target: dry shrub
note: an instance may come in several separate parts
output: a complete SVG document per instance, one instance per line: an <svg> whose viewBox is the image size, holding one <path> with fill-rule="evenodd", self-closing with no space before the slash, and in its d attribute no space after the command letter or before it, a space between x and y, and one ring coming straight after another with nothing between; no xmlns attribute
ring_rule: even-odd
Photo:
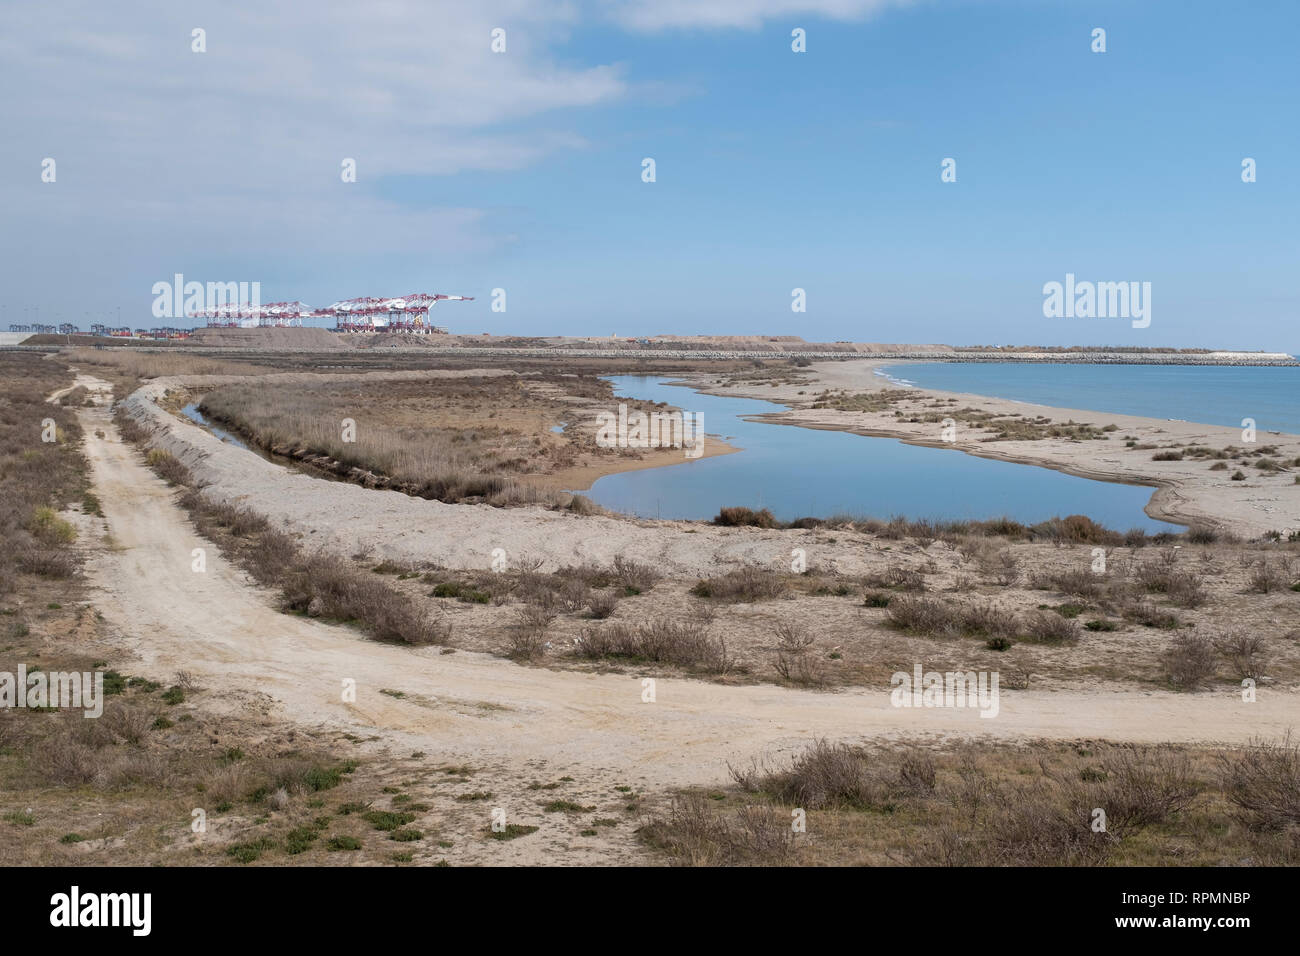
<svg viewBox="0 0 1300 956"><path fill-rule="evenodd" d="M1169 749L1153 747L1122 747L1103 754L1101 762L1106 777L1095 790L1099 794L1091 799L1106 811L1108 828L1122 836L1146 826L1163 823L1171 816L1185 809L1203 788L1193 774L1191 762L1186 753Z"/></svg>
<svg viewBox="0 0 1300 956"><path fill-rule="evenodd" d="M1014 586L1019 580L1021 575L1017 560L1012 552L1008 550L999 550L992 557L980 561L979 565L981 572L992 577L999 586L1006 587Z"/></svg>
<svg viewBox="0 0 1300 956"><path fill-rule="evenodd" d="M789 805L807 810L829 808L869 808L877 803L881 789L869 772L866 751L841 744L831 744L824 740L817 740L812 746L792 758L789 767L767 772L750 782L751 786Z"/></svg>
<svg viewBox="0 0 1300 956"><path fill-rule="evenodd" d="M258 583L272 585L278 583L291 574L299 554L297 542L290 534L281 531L268 529L258 535L255 545L244 552L246 568Z"/></svg>
<svg viewBox="0 0 1300 956"><path fill-rule="evenodd" d="M1036 588L1046 590L1055 590L1064 594L1088 598L1095 598L1102 594L1105 586L1104 580L1089 569L1074 568L1061 571L1052 571L1034 575L1032 584Z"/></svg>
<svg viewBox="0 0 1300 956"><path fill-rule="evenodd" d="M881 586L905 591L922 592L926 587L924 577L921 571L890 564L882 575L867 577L866 583L876 586Z"/></svg>
<svg viewBox="0 0 1300 956"><path fill-rule="evenodd" d="M374 638L419 645L445 643L450 635L450 624L433 619L414 605L406 595L392 588L372 574L361 572L344 560L335 556L319 553L301 558L283 581L284 603L287 609L318 617L358 624Z"/></svg>
<svg viewBox="0 0 1300 956"><path fill-rule="evenodd" d="M1262 636L1244 631L1232 631L1215 645L1218 651L1231 665L1235 674L1242 680L1250 679L1258 682L1262 679L1267 656L1266 642Z"/></svg>
<svg viewBox="0 0 1300 956"><path fill-rule="evenodd" d="M917 596L901 596L891 600L888 606L887 619L889 623L907 632L934 637L951 637L960 634L991 637L1014 637L1019 632L1019 620L1014 613L992 604L965 604L946 603L941 600Z"/></svg>
<svg viewBox="0 0 1300 956"><path fill-rule="evenodd" d="M745 806L731 816L710 806L701 793L689 793L674 799L668 815L651 819L638 832L649 845L664 850L686 866L778 865L787 862L793 853L794 837L789 818L773 807Z"/></svg>
<svg viewBox="0 0 1300 956"><path fill-rule="evenodd" d="M1067 776L1043 765L1046 780L1001 796L999 803L1004 809L992 814L983 862L1026 866L1103 865L1120 841L1151 825L1160 824L1187 808L1203 787L1193 775L1191 761L1185 753L1153 747L1120 747L1103 749L1099 767L1086 777L1082 774ZM1095 832L1093 828L1097 808L1105 813L1105 831Z"/></svg>
<svg viewBox="0 0 1300 956"><path fill-rule="evenodd" d="M914 793L929 794L936 790L936 768L934 758L929 752L916 748L911 748L903 754L899 761L899 785L904 789Z"/></svg>
<svg viewBox="0 0 1300 956"><path fill-rule="evenodd" d="M588 602L588 606L591 618L604 619L611 617L617 608L619 597L616 593L609 591L592 592Z"/></svg>
<svg viewBox="0 0 1300 956"><path fill-rule="evenodd" d="M578 655L592 659L615 658L666 663L716 673L726 672L731 666L724 640L710 636L708 622L658 620L638 626L618 623L584 629L576 647Z"/></svg>
<svg viewBox="0 0 1300 956"><path fill-rule="evenodd" d="M1203 606L1209 598L1199 575L1189 572L1173 575L1167 583L1166 594L1173 603L1180 607L1191 609Z"/></svg>
<svg viewBox="0 0 1300 956"><path fill-rule="evenodd" d="M510 583L510 594L524 604L554 613L560 603L557 588L564 579L555 576L530 571L517 574Z"/></svg>
<svg viewBox="0 0 1300 956"><path fill-rule="evenodd" d="M1024 628L1025 636L1029 639L1046 643L1071 643L1078 640L1080 633L1078 623L1074 620L1065 618L1057 614L1035 611L1026 616Z"/></svg>
<svg viewBox="0 0 1300 956"><path fill-rule="evenodd" d="M1114 837L1106 832L1094 832L1091 827L1093 806L1084 806L1088 801L1063 803L1060 794L1053 788L1041 784L1001 794L1001 810L990 815L986 834L969 851L986 864L1009 866L1099 865L1105 862L1113 847Z"/></svg>
<svg viewBox="0 0 1300 956"><path fill-rule="evenodd" d="M713 522L716 525L737 527L742 526L770 529L777 528L779 524L770 510L766 509L756 510L745 507L723 507Z"/></svg>
<svg viewBox="0 0 1300 956"><path fill-rule="evenodd" d="M220 766L205 773L201 780L204 790L205 798L215 806L224 803L232 803L241 799L254 788L253 770L241 761Z"/></svg>
<svg viewBox="0 0 1300 956"><path fill-rule="evenodd" d="M172 778L172 758L162 754L141 751L123 754L111 762L104 770L102 774L105 785L111 789L123 789L141 786L165 787Z"/></svg>
<svg viewBox="0 0 1300 956"><path fill-rule="evenodd" d="M618 586L630 592L643 593L652 589L662 576L657 570L648 565L631 560L619 555L614 558L613 565L613 577Z"/></svg>
<svg viewBox="0 0 1300 956"><path fill-rule="evenodd" d="M554 611L538 605L529 605L516 610L516 620L507 629L508 645L508 656L517 660L532 660L544 654L546 645L546 633L555 616Z"/></svg>
<svg viewBox="0 0 1300 956"><path fill-rule="evenodd" d="M127 443L136 444L145 444L151 433L133 417L128 414L124 406L120 405L114 411L113 420L121 438Z"/></svg>
<svg viewBox="0 0 1300 956"><path fill-rule="evenodd" d="M1164 671L1169 683L1179 690L1195 690L1206 684L1215 674L1215 647L1207 636L1192 632L1177 635L1162 656Z"/></svg>
<svg viewBox="0 0 1300 956"><path fill-rule="evenodd" d="M995 637L1011 637L1016 635L1020 628L1019 620L1014 613L993 604L979 603L960 607L957 611L958 627L963 633L974 636Z"/></svg>
<svg viewBox="0 0 1300 956"><path fill-rule="evenodd" d="M53 734L41 744L41 759L46 778L52 782L66 786L81 786L92 782L96 777L99 765L94 748L63 734Z"/></svg>
<svg viewBox="0 0 1300 956"><path fill-rule="evenodd" d="M1250 592L1266 594L1285 588L1288 582L1286 575L1278 568L1263 559L1249 575L1248 586Z"/></svg>
<svg viewBox="0 0 1300 956"><path fill-rule="evenodd" d="M18 569L24 572L54 579L64 579L72 577L76 572L78 565L78 559L75 553L54 548L46 548L24 543L16 551L15 562Z"/></svg>
<svg viewBox="0 0 1300 956"><path fill-rule="evenodd" d="M784 680L801 685L817 685L824 681L817 659L810 652L814 640L800 624L782 623L776 629L778 644L774 666L777 672Z"/></svg>
<svg viewBox="0 0 1300 956"><path fill-rule="evenodd" d="M1177 551L1165 552L1160 561L1149 561L1136 564L1133 569L1133 576L1138 585L1148 591L1167 595L1173 603L1186 608L1201 607L1208 600L1201 578L1194 573L1177 571L1174 567Z"/></svg>
<svg viewBox="0 0 1300 956"><path fill-rule="evenodd" d="M568 510L575 514L586 516L603 513L604 509L597 505L589 498L580 494L574 494L568 504Z"/></svg>
<svg viewBox="0 0 1300 956"><path fill-rule="evenodd" d="M1279 741L1253 740L1248 748L1220 756L1221 785L1228 798L1239 810L1242 821L1253 829L1272 829L1300 825L1300 748L1288 733Z"/></svg>
<svg viewBox="0 0 1300 956"><path fill-rule="evenodd" d="M147 451L145 458L146 463L161 477L172 485L189 485L193 483L193 478L188 468L169 452L162 449L155 448Z"/></svg>
<svg viewBox="0 0 1300 956"><path fill-rule="evenodd" d="M588 606L592 598L590 589L580 581L574 580L566 580L561 582L555 594L559 605L566 613L575 613Z"/></svg>
<svg viewBox="0 0 1300 956"><path fill-rule="evenodd" d="M148 737L157 716L151 709L123 702L112 703L105 707L101 716L98 720L86 722L100 724L113 735L116 740L138 745Z"/></svg>
<svg viewBox="0 0 1300 956"><path fill-rule="evenodd" d="M198 488L188 488L178 501L191 515L201 533L210 536L214 529L225 530L236 536L246 536L267 530L271 526L266 518L248 509L242 509L228 503L207 499Z"/></svg>
<svg viewBox="0 0 1300 956"><path fill-rule="evenodd" d="M1077 514L1066 517L1060 521L1061 537L1065 540L1072 543L1097 544L1109 544L1114 542L1115 534L1086 516Z"/></svg>
<svg viewBox="0 0 1300 956"><path fill-rule="evenodd" d="M902 630L913 633L936 637L953 637L960 632L960 617L955 608L937 599L901 596L890 600L887 611L887 621Z"/></svg>
<svg viewBox="0 0 1300 956"><path fill-rule="evenodd" d="M1135 601L1125 604L1121 609L1121 614L1125 619L1143 626L1171 630L1180 627L1182 622L1173 612L1161 608L1149 601Z"/></svg>
<svg viewBox="0 0 1300 956"><path fill-rule="evenodd" d="M694 596L735 603L744 603L780 597L786 592L786 581L784 576L772 570L748 567L728 572L719 576L699 580L690 590Z"/></svg>

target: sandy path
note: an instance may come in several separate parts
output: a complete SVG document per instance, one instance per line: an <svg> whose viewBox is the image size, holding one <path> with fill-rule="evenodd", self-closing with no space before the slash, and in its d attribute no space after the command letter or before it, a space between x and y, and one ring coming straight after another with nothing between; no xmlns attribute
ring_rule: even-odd
<svg viewBox="0 0 1300 956"><path fill-rule="evenodd" d="M235 708L263 708L300 724L377 735L394 748L522 766L544 759L554 772L573 771L651 786L709 784L726 780L726 761L747 763L751 755L795 749L815 735L838 739L953 733L1002 737L1099 738L1142 741L1245 741L1255 735L1277 735L1300 721L1300 695L1264 690L1252 705L1231 694L1191 695L1133 692L1003 691L999 717L981 720L976 709L895 709L885 688L828 693L794 691L772 686L730 687L670 677L658 680L656 703L643 703L641 676L591 675L523 667L487 655L392 646L367 641L351 630L277 613L269 597L195 534L166 486L140 463L136 450L122 443L103 408L81 410L94 481L111 535L110 547L94 551L88 564L97 606L141 659L140 671L160 680L183 668ZM206 572L192 571L191 548L206 547ZM342 681L356 680L356 704L341 702ZM413 695L404 701L380 694L382 687Z"/></svg>

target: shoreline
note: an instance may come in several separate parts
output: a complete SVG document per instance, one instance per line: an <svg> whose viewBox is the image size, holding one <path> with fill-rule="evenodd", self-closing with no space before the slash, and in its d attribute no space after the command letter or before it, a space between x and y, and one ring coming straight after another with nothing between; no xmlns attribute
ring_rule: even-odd
<svg viewBox="0 0 1300 956"><path fill-rule="evenodd" d="M942 441L935 424L899 421L892 412L862 412L812 408L813 400L807 393L820 389L870 393L899 388L896 382L874 371L885 365L908 365L908 361L893 357L817 363L800 370L814 377L811 382L773 387L720 386L695 374L683 375L674 382L719 397L752 398L786 405L790 411L747 416L748 420L895 439L908 444L957 450L978 457L1046 468L1089 479L1154 488L1144 511L1151 518L1185 526L1202 525L1249 536L1300 528L1300 486L1284 483L1292 473L1269 477L1256 474L1239 483L1208 471L1209 460L1152 461L1151 450L1196 444L1241 446L1240 428L1042 405L972 394L908 386L909 402L944 400L956 403L952 407L1004 415L1038 414L1057 420L1117 425L1116 435L1134 435L1145 448L1130 448L1111 441L1079 441L1055 438L1034 440L980 441L988 436L963 426L956 441ZM1261 445L1278 447L1282 460L1300 458L1300 436L1270 433Z"/></svg>

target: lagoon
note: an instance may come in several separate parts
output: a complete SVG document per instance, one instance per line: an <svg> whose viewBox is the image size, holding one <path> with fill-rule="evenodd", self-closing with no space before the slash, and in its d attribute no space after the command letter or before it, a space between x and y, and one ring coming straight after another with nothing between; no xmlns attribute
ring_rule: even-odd
<svg viewBox="0 0 1300 956"><path fill-rule="evenodd" d="M914 519L984 519L1007 516L1027 524L1057 516L1084 514L1115 529L1143 528L1149 532L1183 530L1178 526L1152 519L1143 510L1154 489L1081 478L1050 469L980 458L952 449L913 446L894 439L859 436L850 433L747 421L745 416L788 410L783 406L760 400L706 395L656 377L609 376L617 396L666 402L703 416L703 430L743 449L734 454L691 460L678 465L612 474L599 478L585 495L610 510L646 517L711 520L723 506L767 507L781 520L849 514L887 519L899 515Z"/></svg>

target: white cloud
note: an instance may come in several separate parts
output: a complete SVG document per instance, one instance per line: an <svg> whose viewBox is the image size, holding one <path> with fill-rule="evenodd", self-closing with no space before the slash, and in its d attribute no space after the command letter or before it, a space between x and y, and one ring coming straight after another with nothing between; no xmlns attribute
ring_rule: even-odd
<svg viewBox="0 0 1300 956"><path fill-rule="evenodd" d="M72 0L7 6L0 50L0 205L6 217L0 236L0 281L21 303L63 294L82 302L113 281L144 287L179 268L172 260L279 264L304 273L303 257L316 256L316 271L378 255L439 257L444 251L487 251L515 240L486 210L466 208L449 186L445 203L433 208L385 201L366 188L385 177L516 170L585 145L576 111L632 99L670 99L683 93L666 82L635 85L614 62L575 62L564 49L570 33L588 20L644 32L676 27L753 28L769 18L806 14L847 20L868 16L898 0L646 0L617 4L600 0L313 0L311 4L142 0L128 5ZM40 183L40 162L47 155L58 162L58 185ZM356 159L359 184L340 182L343 158ZM490 51L491 30L506 29L507 52ZM205 29L207 52L191 53L191 30Z"/></svg>
<svg viewBox="0 0 1300 956"><path fill-rule="evenodd" d="M485 215L449 200L445 209L413 208L377 199L364 188L382 177L517 169L585 144L566 111L619 101L628 87L616 65L557 62L555 55L578 18L574 5L554 0L378 0L314 0L313 4L185 4L154 0L125 5L83 2L10 6L0 44L0 206L7 210L2 249L9 286L30 286L53 245L77 257L76 269L94 269L93 256L154 264L189 245L228 255L365 246L366 251L481 247L511 239L486 232ZM40 161L48 155L58 162L57 185L39 183ZM339 174L345 156L358 162L358 185L343 184ZM506 29L507 52L490 51L491 29ZM207 52L191 52L191 30L205 29ZM69 262L55 263L67 277Z"/></svg>

